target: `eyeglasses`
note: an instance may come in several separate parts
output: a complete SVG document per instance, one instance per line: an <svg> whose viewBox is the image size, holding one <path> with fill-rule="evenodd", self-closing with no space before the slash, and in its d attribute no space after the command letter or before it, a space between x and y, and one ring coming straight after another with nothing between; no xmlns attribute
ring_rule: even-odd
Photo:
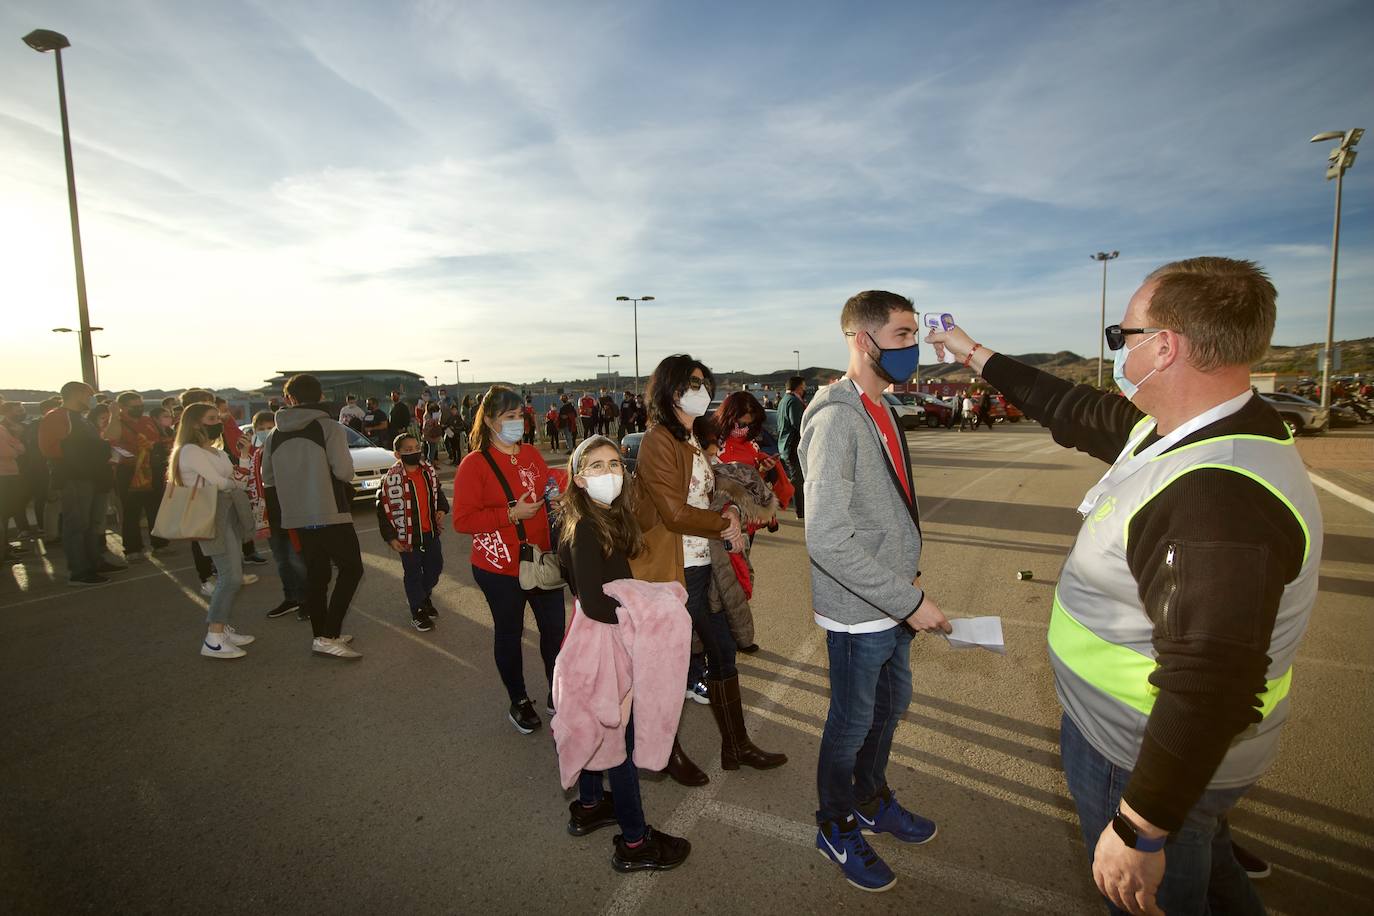
<svg viewBox="0 0 1374 916"><path fill-rule="evenodd" d="M1108 348L1113 351L1120 350L1125 344L1126 335L1159 333L1168 329L1158 328L1124 328L1119 325L1115 324L1106 327L1104 331Z"/></svg>
<svg viewBox="0 0 1374 916"><path fill-rule="evenodd" d="M706 384L704 379L693 376L688 380L687 387L691 390L695 391L701 389Z"/></svg>

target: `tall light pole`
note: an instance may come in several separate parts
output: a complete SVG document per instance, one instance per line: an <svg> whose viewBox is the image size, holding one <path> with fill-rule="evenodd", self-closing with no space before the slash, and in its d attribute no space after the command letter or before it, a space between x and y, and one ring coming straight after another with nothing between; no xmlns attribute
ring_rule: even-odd
<svg viewBox="0 0 1374 916"><path fill-rule="evenodd" d="M95 376L96 381L94 387L99 391L99 361L105 359L109 358L110 354L93 354L96 369Z"/></svg>
<svg viewBox="0 0 1374 916"><path fill-rule="evenodd" d="M1333 363L1334 331L1334 320L1341 213L1343 174L1354 164L1357 154L1354 148L1362 137L1364 129L1356 128L1344 132L1338 131L1323 132L1313 137L1310 142L1340 139L1340 143L1328 156L1329 165L1325 175L1327 180L1336 179L1336 195L1328 308L1326 342L1322 365L1321 397L1320 402L1323 409L1330 408L1330 376Z"/></svg>
<svg viewBox="0 0 1374 916"><path fill-rule="evenodd" d="M633 306L634 318L634 343L635 375L636 379L635 388L637 394L640 388L640 375L638 341L637 324L637 306L639 301L653 301L655 297L653 296L630 297L626 296L617 296L615 301L630 301L635 304Z"/></svg>
<svg viewBox="0 0 1374 916"><path fill-rule="evenodd" d="M606 372L608 383L611 376L610 360L613 358L620 358L620 354L598 354L598 358L605 358L607 361L607 372Z"/></svg>
<svg viewBox="0 0 1374 916"><path fill-rule="evenodd" d="M795 349L791 352L793 352L796 359L796 368L798 375L800 372L800 365L799 350Z"/></svg>
<svg viewBox="0 0 1374 916"><path fill-rule="evenodd" d="M79 316L79 337L82 380L94 387L96 383L96 372L88 311L83 259L80 237L77 201L61 53L62 48L70 47L70 41L62 34L54 31L38 29L23 37L23 41L30 47L39 52L53 51L55 55L59 101L68 192Z"/></svg>
<svg viewBox="0 0 1374 916"><path fill-rule="evenodd" d="M470 362L470 359L445 359L445 363L451 363L455 365L456 381L457 385L461 388L461 364Z"/></svg>
<svg viewBox="0 0 1374 916"><path fill-rule="evenodd" d="M1099 356L1097 378L1097 386L1100 390L1103 385L1103 373L1105 353L1105 313L1106 291L1107 262L1119 256L1119 251L1104 252L1100 251L1089 256L1093 259L1102 262L1101 317L1098 336L1099 342Z"/></svg>

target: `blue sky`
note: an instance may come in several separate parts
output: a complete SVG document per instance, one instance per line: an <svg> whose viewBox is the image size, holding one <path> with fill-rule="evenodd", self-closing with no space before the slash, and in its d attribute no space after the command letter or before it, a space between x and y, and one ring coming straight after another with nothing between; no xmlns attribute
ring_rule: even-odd
<svg viewBox="0 0 1374 916"><path fill-rule="evenodd" d="M1204 253L1251 257L1268 267L1281 293L1276 343L1308 343L1324 335L1334 184L1323 181L1326 147L1305 142L1319 131L1372 126L1374 6L1367 2L873 3L111 3L8 1L0 14L0 147L0 247L7 265L0 387L54 387L78 373L73 340L48 329L76 322L53 63L18 40L34 27L60 30L74 43L64 54L92 315L109 387L254 386L281 367L393 367L452 377L444 358L469 358L480 379L588 376L614 351L620 371L633 373L630 311L615 295L656 295L639 309L642 372L668 352L690 350L719 370L773 371L793 364L843 366L838 307L856 290L884 287L913 296L921 309L948 311L988 346L1010 352L1096 349L1100 272L1092 251L1120 249L1109 270L1108 321L1118 316L1143 275L1163 261ZM1336 336L1374 336L1371 158L1347 174Z"/></svg>

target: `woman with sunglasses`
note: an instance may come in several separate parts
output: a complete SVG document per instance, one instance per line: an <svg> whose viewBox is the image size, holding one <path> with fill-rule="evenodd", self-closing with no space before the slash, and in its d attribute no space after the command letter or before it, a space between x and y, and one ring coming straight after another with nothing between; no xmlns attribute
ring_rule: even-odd
<svg viewBox="0 0 1374 916"><path fill-rule="evenodd" d="M710 691L710 704L721 707L716 717L722 736L721 760L723 769L737 769L741 765L768 770L786 763L786 755L763 752L750 742L744 724L735 657L736 648L724 615L710 615L708 597L711 574L709 539L724 539L736 552L744 547L739 509L710 510L715 480L700 443L691 431L693 422L706 413L714 391L714 380L706 365L686 354L666 357L656 368L646 387L650 424L640 445L636 470L645 498L639 516L644 533L644 550L631 562L636 578L648 581L680 581L688 591L687 608L705 649L713 680L720 688ZM708 779L675 742L667 771L677 782L689 786L705 785Z"/></svg>

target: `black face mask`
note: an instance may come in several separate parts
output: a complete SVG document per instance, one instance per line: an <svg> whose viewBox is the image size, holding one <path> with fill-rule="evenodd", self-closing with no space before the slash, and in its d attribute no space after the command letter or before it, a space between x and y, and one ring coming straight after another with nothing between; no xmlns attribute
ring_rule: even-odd
<svg viewBox="0 0 1374 916"><path fill-rule="evenodd" d="M403 463L409 466L416 466L420 463L422 456L420 453L409 453L400 456Z"/></svg>
<svg viewBox="0 0 1374 916"><path fill-rule="evenodd" d="M221 423L211 424L203 424L203 430L207 438L212 441L216 440L222 437L223 433L223 427Z"/></svg>

